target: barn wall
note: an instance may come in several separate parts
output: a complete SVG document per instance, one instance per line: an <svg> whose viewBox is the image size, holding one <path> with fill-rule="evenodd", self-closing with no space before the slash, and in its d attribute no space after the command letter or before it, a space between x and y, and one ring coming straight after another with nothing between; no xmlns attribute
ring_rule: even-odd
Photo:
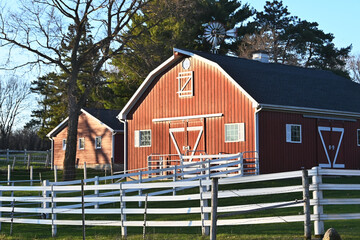
<svg viewBox="0 0 360 240"><path fill-rule="evenodd" d="M124 162L124 133L117 133L115 136L115 141L114 158L114 163L119 164L123 164Z"/></svg>
<svg viewBox="0 0 360 240"><path fill-rule="evenodd" d="M176 64L162 75L157 77L136 105L128 115L128 169L137 169L147 167L146 157L153 153L166 154L172 152L172 143L169 134L170 125L174 122L152 122L152 119L209 114L222 113L222 117L200 119L196 119L183 124L194 125L199 124L205 127L205 137L201 143L206 148L197 150L205 150L207 154L228 153L234 153L255 150L254 127L254 109L250 100L216 68L206 63L194 58L190 58L191 62L191 67L187 70L182 69L181 63ZM180 98L176 92L178 91L178 72L194 71L194 96L184 98ZM239 123L245 122L246 142L225 143L224 123ZM134 131L152 129L152 147L134 147ZM196 120L200 123L191 123Z"/></svg>
<svg viewBox="0 0 360 240"><path fill-rule="evenodd" d="M338 156L338 163L345 162L345 168L360 169L360 147L357 146L356 131L360 126L360 122L332 120L318 118L306 117L302 114L282 112L264 111L259 112L259 145L260 173L267 173L294 170L300 170L301 167L310 168L319 164L319 158L323 155L324 151L318 132L318 126L340 126L344 128L344 134L341 146L341 155ZM286 142L286 124L301 124L302 128L302 143L290 143Z"/></svg>
<svg viewBox="0 0 360 240"><path fill-rule="evenodd" d="M85 161L88 167L90 165L101 164L109 164L111 161L112 137L112 132L103 125L101 125L99 121L83 113L79 117L78 130L77 139L81 138L85 138L85 149L82 150L81 151L77 145L77 158L76 165L82 165ZM62 140L67 138L67 127L66 127L54 137L54 164L61 167L63 166L63 162L65 155L65 150L62 149ZM95 149L95 136L102 136L102 149Z"/></svg>

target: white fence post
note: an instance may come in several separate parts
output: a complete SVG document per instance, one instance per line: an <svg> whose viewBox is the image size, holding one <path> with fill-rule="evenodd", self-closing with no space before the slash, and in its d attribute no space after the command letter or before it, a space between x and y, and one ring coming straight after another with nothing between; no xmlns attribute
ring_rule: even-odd
<svg viewBox="0 0 360 240"><path fill-rule="evenodd" d="M10 184L11 174L11 170L10 165L8 165L8 169L7 180L8 181L7 183L8 187Z"/></svg>
<svg viewBox="0 0 360 240"><path fill-rule="evenodd" d="M208 201L207 199L203 199L203 194L206 190L206 186L203 186L202 183L202 179L200 179L199 182L199 187L200 201L201 215L202 233L203 237L204 235L208 236L210 232L209 226L205 226L205 220L209 220L209 213L205 213L204 210L205 207L208 207Z"/></svg>
<svg viewBox="0 0 360 240"><path fill-rule="evenodd" d="M244 169L243 154L241 153L239 153L240 157L237 159L240 161L239 166L240 170L239 168L239 175L242 176L244 175Z"/></svg>
<svg viewBox="0 0 360 240"><path fill-rule="evenodd" d="M31 156L32 155L28 154L27 166L27 170L29 170L30 165L31 161Z"/></svg>
<svg viewBox="0 0 360 240"><path fill-rule="evenodd" d="M141 182L142 184L142 173L141 169L138 173L139 175L138 179L140 184ZM142 195L142 191L141 187L138 191L138 196L141 196ZM142 203L142 201L139 201L138 204L139 207L141 207Z"/></svg>
<svg viewBox="0 0 360 240"><path fill-rule="evenodd" d="M10 156L9 150L8 148L6 151L6 162L9 162L9 156L10 158L9 154Z"/></svg>
<svg viewBox="0 0 360 240"><path fill-rule="evenodd" d="M43 180L43 204L42 204L44 209L45 209L49 208L49 202L47 200L50 194L50 192L46 190L46 187L49 186L49 180ZM48 213L43 213L43 218L46 219L48 218Z"/></svg>
<svg viewBox="0 0 360 240"><path fill-rule="evenodd" d="M87 178L87 169L86 162L84 162L83 167L84 168L83 171L84 171L83 175L83 179L86 180ZM83 183L86 185L86 182Z"/></svg>
<svg viewBox="0 0 360 240"><path fill-rule="evenodd" d="M33 186L33 166L30 166L30 186Z"/></svg>
<svg viewBox="0 0 360 240"><path fill-rule="evenodd" d="M322 178L320 174L319 173L320 167L314 167L311 169L314 169L316 173L317 174L312 177L312 182L315 188L315 191L313 191L313 199L315 200L315 204L313 208L314 216L315 214L316 218L314 222L314 232L315 236L320 236L324 235L324 223L321 219L321 218L323 214L323 207L320 203L320 202L323 198L323 193L320 189L319 187L322 183Z"/></svg>
<svg viewBox="0 0 360 240"><path fill-rule="evenodd" d="M96 176L95 177L94 185L99 185L99 178L100 177ZM96 197L99 197L99 190L94 190L94 195L95 193ZM99 202L97 202L94 206L95 209L98 209L99 207Z"/></svg>
<svg viewBox="0 0 360 240"><path fill-rule="evenodd" d="M126 202L124 202L123 198L125 195L125 190L122 189L122 184L124 183L120 183L119 185L120 193L120 201L121 219L121 233L123 238L126 238L127 236L127 227L124 226L124 222L126 222L126 213L125 215L124 211L126 207Z"/></svg>
<svg viewBox="0 0 360 240"><path fill-rule="evenodd" d="M57 218L57 214L55 213L54 212L54 208L56 208L56 202L54 202L54 197L56 197L56 194L53 189L53 185L51 185L51 212L52 228L52 237L55 237L57 233L57 225L54 224L54 222L55 222Z"/></svg>
<svg viewBox="0 0 360 240"><path fill-rule="evenodd" d="M177 180L177 165L174 165L174 171L173 182L176 182ZM173 196L177 195L176 194L176 187L173 187Z"/></svg>
<svg viewBox="0 0 360 240"><path fill-rule="evenodd" d="M54 182L57 182L58 178L57 173L57 165L55 165L54 168Z"/></svg>
<svg viewBox="0 0 360 240"><path fill-rule="evenodd" d="M13 161L12 168L12 172L14 169L16 160L16 156L14 156Z"/></svg>

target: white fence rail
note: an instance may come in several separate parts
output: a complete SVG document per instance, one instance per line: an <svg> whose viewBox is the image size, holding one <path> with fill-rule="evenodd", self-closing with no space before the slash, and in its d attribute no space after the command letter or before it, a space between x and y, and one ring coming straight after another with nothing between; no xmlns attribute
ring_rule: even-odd
<svg viewBox="0 0 360 240"><path fill-rule="evenodd" d="M27 165L28 167L33 164L38 164L45 165L46 167L50 165L51 163L50 154L50 150L46 151L31 151L24 149L26 150L12 150L7 149L3 150L0 150L0 164L7 164L11 163L13 168L16 165Z"/></svg>
<svg viewBox="0 0 360 240"><path fill-rule="evenodd" d="M192 179L181 180L186 173L178 165L167 169L170 175L141 179L139 173L124 174L121 178L130 177L140 177L136 181L107 184L99 184L106 178L85 179L86 185L79 185L79 181L50 183L45 180L43 186L0 186L0 223L18 223L51 225L53 234L56 235L56 225L83 225L83 220L66 220L66 215L81 214L89 215L98 214L108 214L108 220L85 220L85 226L121 226L123 236L127 235L127 227L144 226L144 221L135 220L133 216L144 214L145 209L137 204L144 201L158 203L156 207L147 207L146 214L151 215L172 215L185 214L189 220L176 220L160 221L154 220L146 221L145 227L201 227L204 234L209 232L211 208L208 203L211 198L210 186L211 182L208 175L201 173L197 168L198 174ZM246 204L242 205L218 206L217 213L231 213L275 206L284 205L295 200L294 196L298 199L302 199L303 187L300 185L250 189L242 189L242 183L256 182L295 178L301 177L301 171L283 173L241 177L241 175L219 179L219 187L218 198L225 199L245 198L251 196L283 194L290 195L290 199L283 201ZM325 184L321 182L324 175L341 176L360 176L360 171L352 170L333 170L314 168L308 171L312 181L309 188L313 193L313 197L310 202L314 209L310 219L314 222L315 235L324 235L324 221L329 220L352 219L360 219L360 213L342 214L326 214L323 210L323 205L354 204L360 204L360 199L356 198L341 199L324 199L322 192L329 190L347 191L360 190L360 184ZM292 222L304 222L304 215L280 216L249 218L217 219L217 226L253 224ZM289 206L283 206L280 208L296 208L303 207L302 202ZM13 203L32 203L29 208L18 205L13 208ZM154 180L167 179L177 179L170 182L150 182ZM23 215L10 218L10 212ZM38 218L26 217L30 214L39 214ZM149 176L157 169L143 172ZM110 176L105 179L120 179L116 176ZM82 197L81 193L82 187L87 194ZM170 207L178 204L182 207ZM62 215L60 221L57 215ZM183 189L190 189L185 191L179 191Z"/></svg>

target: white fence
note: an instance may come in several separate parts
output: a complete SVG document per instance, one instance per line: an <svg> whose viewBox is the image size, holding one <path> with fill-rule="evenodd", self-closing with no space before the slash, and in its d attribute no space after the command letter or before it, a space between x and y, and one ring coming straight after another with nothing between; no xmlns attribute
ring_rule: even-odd
<svg viewBox="0 0 360 240"><path fill-rule="evenodd" d="M12 150L7 149L3 150L0 150L0 164L6 164L11 163L13 168L16 165L21 165L21 164L29 167L29 166L33 164L37 164L44 165L45 167L49 166L51 160L50 159L50 150L46 151L31 151L24 149L26 150Z"/></svg>
<svg viewBox="0 0 360 240"><path fill-rule="evenodd" d="M211 207L207 204L211 197L210 187L212 178L221 172L210 171L210 175L202 174L198 168L199 174L191 179L180 180L186 173L174 169L175 167L166 170L172 174L165 176L160 176L128 182L121 182L109 184L98 184L102 181L119 178L115 176L85 180L86 185L78 185L80 181L49 183L45 180L43 186L0 186L0 215L0 222L9 223L43 224L52 226L52 234L56 235L56 225L117 226L121 227L122 235L127 236L127 227L201 227L204 234L208 233L211 222L209 218ZM291 193L291 199L279 202L266 202L254 204L218 206L217 213L229 213L256 209L266 207L285 205L295 200L292 193L298 194L296 199L302 199L303 185L273 187L269 188L242 189L239 184L283 179L298 178L302 175L301 171L242 177L238 175L220 179L219 186L218 198L227 199L245 198L251 196L285 194ZM313 192L313 197L310 202L313 207L313 213L310 218L314 222L315 236L324 234L324 221L329 220L352 219L360 219L360 213L344 214L326 214L323 210L323 205L352 204L360 204L360 199L355 198L341 199L323 199L323 191L332 190L344 191L349 190L360 190L360 184L325 184L321 182L324 175L339 176L360 176L360 170L338 170L314 168L308 171L312 179L309 190ZM290 215L288 216L279 216L250 218L217 219L217 226L292 222L304 222L304 215ZM135 220L133 216L145 215L186 215L188 220L179 221L175 218L165 221L159 220L143 221ZM86 220L86 215L103 214L108 215L108 220ZM66 220L67 214L73 214L83 215L85 220ZM143 208L138 202L159 203L157 207ZM24 203L39 204L39 207L27 207L15 206L15 203ZM161 179L160 177L177 180L170 182L149 182ZM27 217L27 214L39 214L44 219ZM143 176L137 173L122 175L122 178L126 177ZM303 207L302 202L286 207ZM23 214L23 217L14 217L13 213ZM84 191L94 193L84 195ZM183 207L175 208L178 203ZM57 219L58 215L62 215L61 220ZM221 190L225 185L227 190ZM26 196L20 195L26 191ZM147 174L152 174L152 172L143 172Z"/></svg>

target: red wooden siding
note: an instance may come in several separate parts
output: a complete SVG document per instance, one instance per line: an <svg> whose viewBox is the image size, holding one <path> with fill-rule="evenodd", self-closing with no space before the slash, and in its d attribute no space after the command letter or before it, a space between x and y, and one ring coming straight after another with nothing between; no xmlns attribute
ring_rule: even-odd
<svg viewBox="0 0 360 240"><path fill-rule="evenodd" d="M79 115L78 132L77 139L81 138L85 138L85 149L82 150L81 151L77 145L77 165L82 165L85 161L87 165L100 164L109 164L111 161L112 137L112 132L103 125L100 124L99 121L83 113ZM54 137L54 164L58 166L62 166L65 155L65 150L62 149L62 140L67 138L67 127L66 127ZM95 137L101 136L101 149L95 149Z"/></svg>
<svg viewBox="0 0 360 240"><path fill-rule="evenodd" d="M153 153L164 154L171 153L175 151L172 140L170 138L169 130L175 124L191 126L197 126L200 121L204 129L203 135L197 150L204 150L207 154L228 153L235 153L245 151L255 151L254 126L254 109L250 100L216 68L206 63L194 58L190 58L191 62L191 67L187 70L183 70L180 63L176 64L154 80L152 84L137 103L128 116L128 169L137 169L147 167L147 156ZM177 93L178 89L178 82L177 77L179 72L185 72L188 71L194 71L194 96L190 97L179 98ZM245 122L246 141L242 142L225 143L224 123L238 123ZM151 129L152 138L151 147L134 147L134 130L146 130ZM217 113L222 113L223 117L208 118L174 122L152 122L153 119L197 115L214 114ZM189 137L193 142L197 132L189 133Z"/></svg>
<svg viewBox="0 0 360 240"><path fill-rule="evenodd" d="M123 164L124 162L124 134L122 133L117 133L115 136L115 141L114 158L114 163L117 164Z"/></svg>
<svg viewBox="0 0 360 240"><path fill-rule="evenodd" d="M345 168L360 169L360 147L357 146L357 138L356 131L360 126L360 121L346 121L321 119L305 117L301 114L280 112L260 111L259 116L259 146L260 168L260 173L267 173L301 169L301 167L309 168L316 166L320 163L327 163L326 155L318 131L318 126L327 126L344 128L344 133L338 156L336 163L341 164L345 164ZM290 143L286 142L286 124L301 124L302 132L302 143ZM326 147L333 144L335 145L335 149L328 152L330 157L335 154L338 142L340 137L338 132L332 135L333 142L330 142L330 136L327 132L322 135L326 143Z"/></svg>

